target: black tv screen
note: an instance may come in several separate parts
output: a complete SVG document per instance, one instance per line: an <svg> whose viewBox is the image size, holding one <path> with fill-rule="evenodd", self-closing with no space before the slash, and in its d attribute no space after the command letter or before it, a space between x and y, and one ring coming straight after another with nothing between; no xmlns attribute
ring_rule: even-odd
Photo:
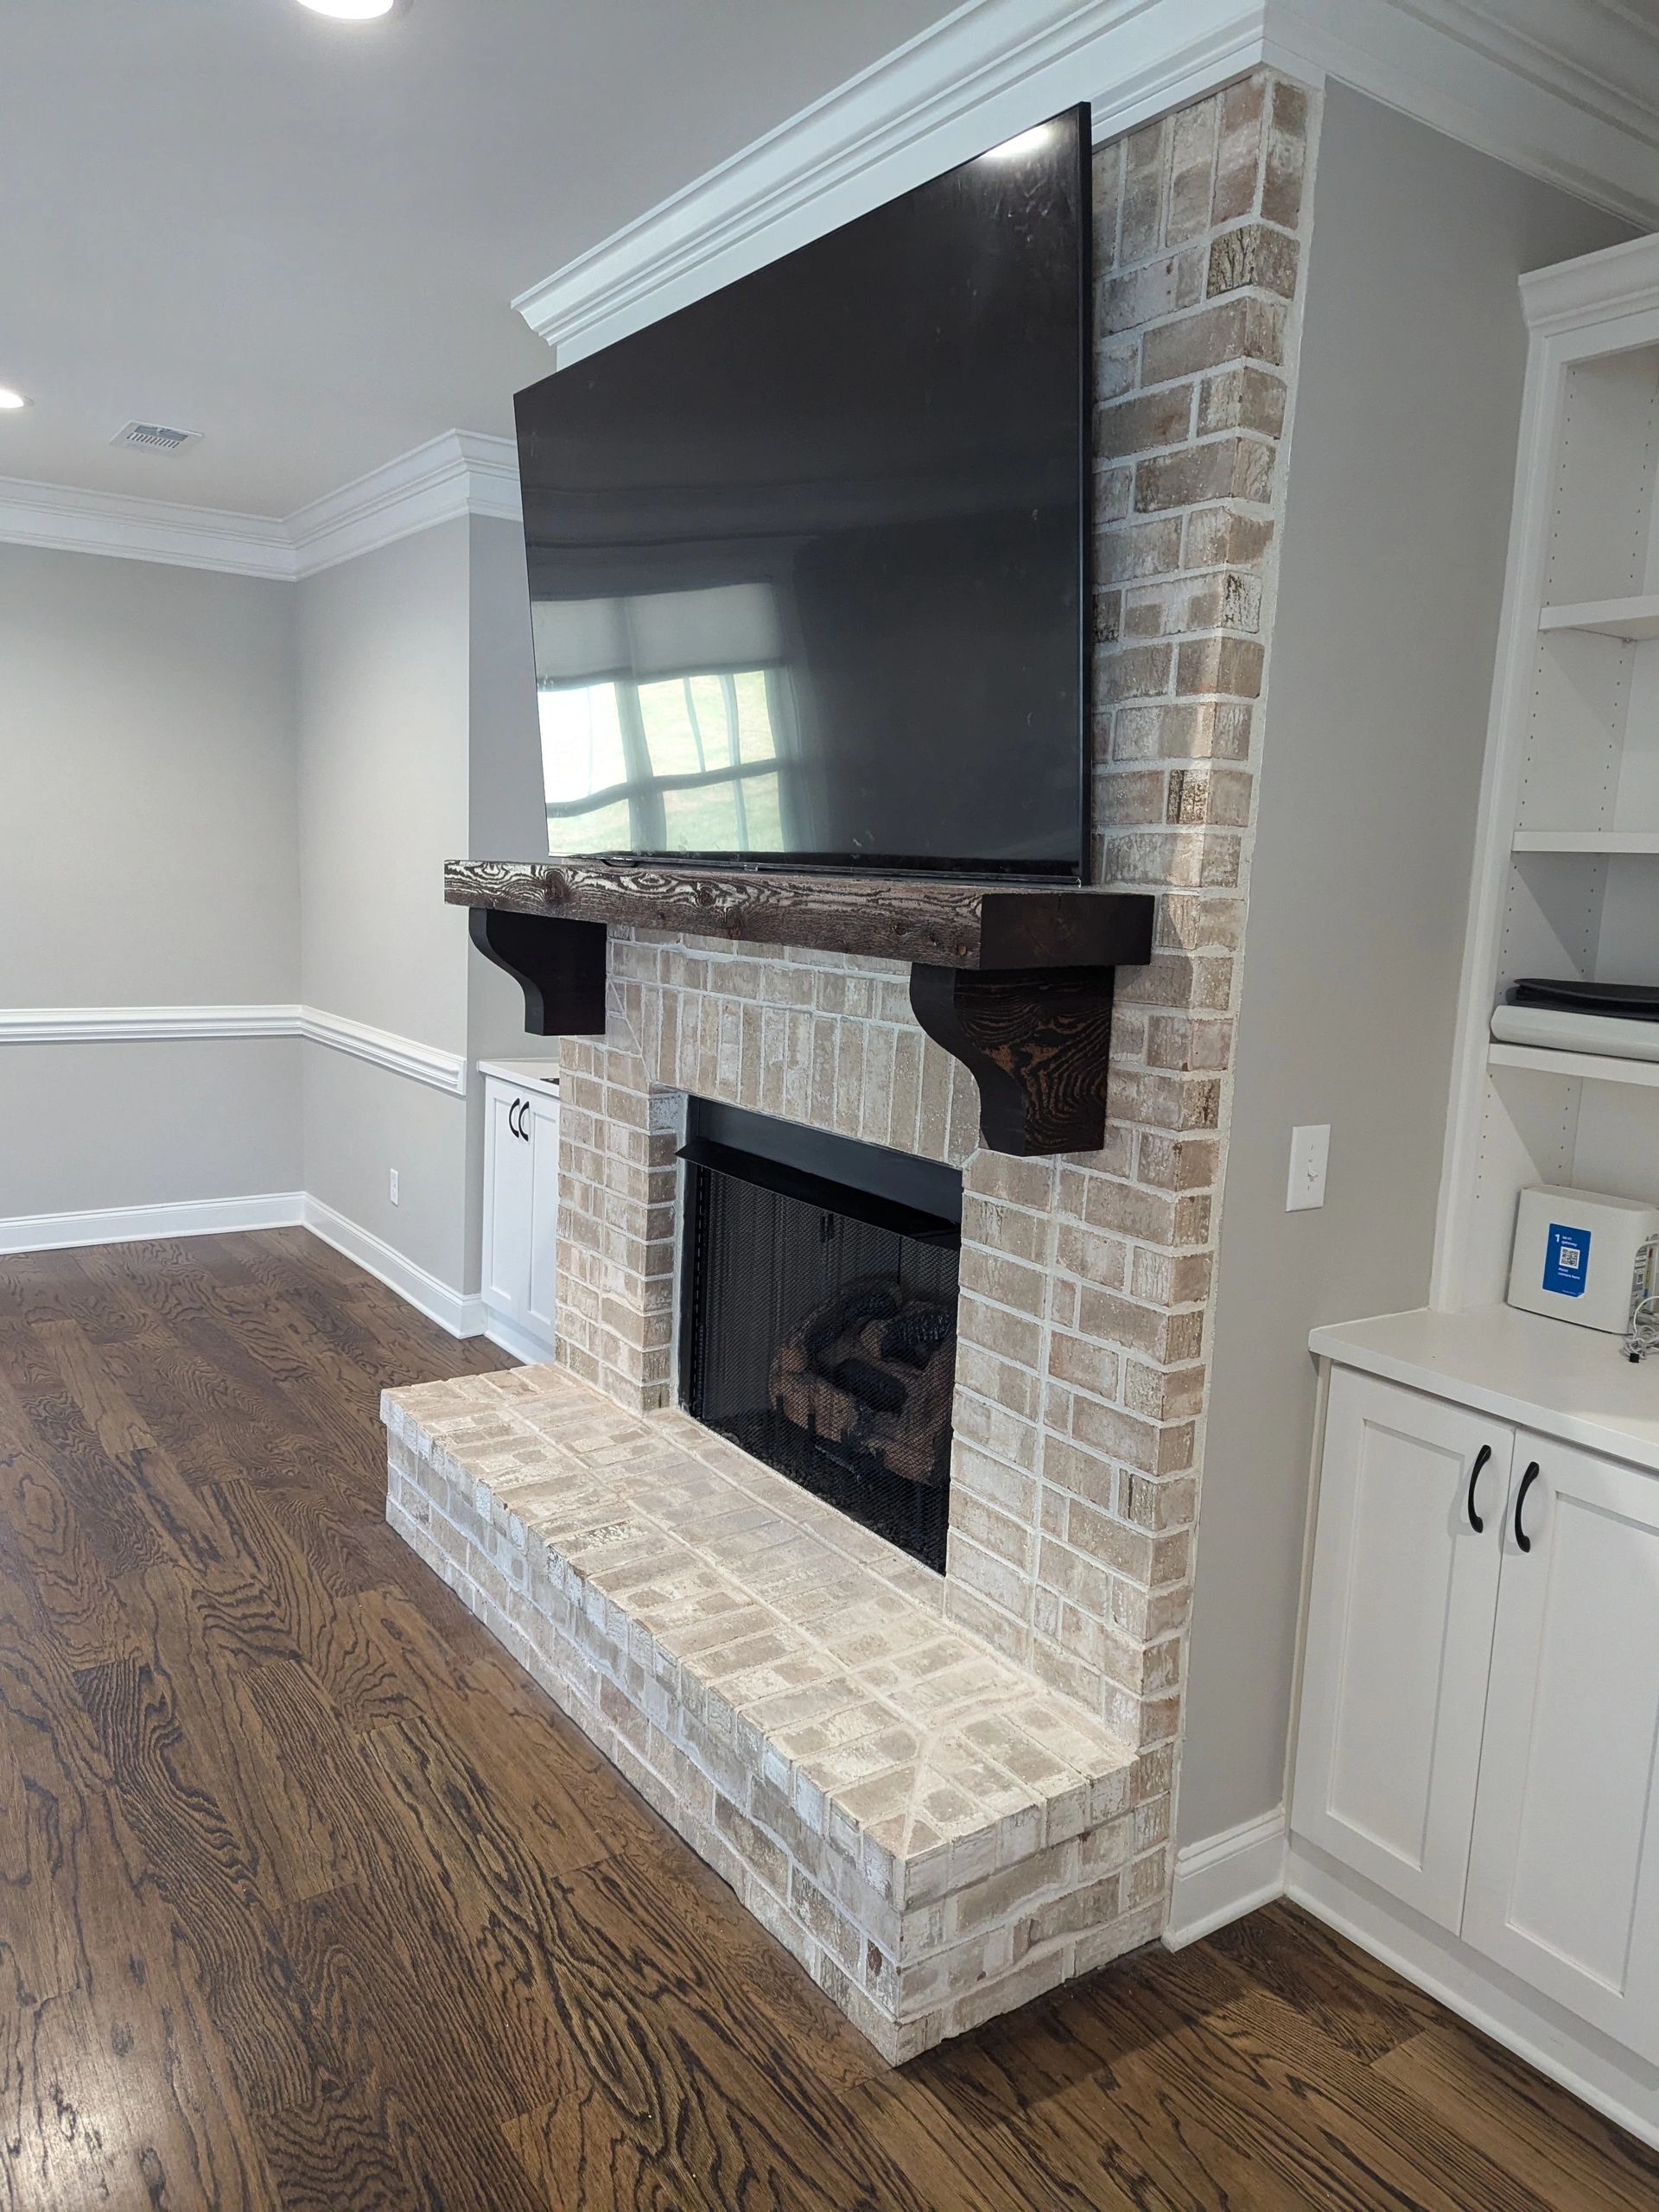
<svg viewBox="0 0 1659 2212"><path fill-rule="evenodd" d="M748 866L1081 880L1088 832L1084 739L1090 377L1089 110L1080 106L533 385L516 400L550 853Z"/></svg>

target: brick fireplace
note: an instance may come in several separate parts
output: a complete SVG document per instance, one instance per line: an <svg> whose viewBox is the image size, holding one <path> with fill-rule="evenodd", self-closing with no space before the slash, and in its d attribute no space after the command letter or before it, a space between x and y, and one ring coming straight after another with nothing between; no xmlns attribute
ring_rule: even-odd
<svg viewBox="0 0 1659 2212"><path fill-rule="evenodd" d="M1305 229L1313 100L1299 86L1260 71L1096 154L1097 361L1094 880L1158 894L1154 958L1118 976L1106 1141L1091 1154L1021 1160L980 1146L973 1080L918 1027L896 963L613 929L607 1035L562 1045L560 1367L391 1394L392 1518L891 2057L899 2059L1157 1935L1164 1916L1207 1376L1207 1317L1226 1141L1233 1029ZM675 1408L683 1142L692 1096L960 1169L963 1193L946 1572L932 1576ZM688 1627L687 1605L748 1610L760 1680L721 1671ZM842 1643L805 1593L825 1573L880 1632Z"/></svg>

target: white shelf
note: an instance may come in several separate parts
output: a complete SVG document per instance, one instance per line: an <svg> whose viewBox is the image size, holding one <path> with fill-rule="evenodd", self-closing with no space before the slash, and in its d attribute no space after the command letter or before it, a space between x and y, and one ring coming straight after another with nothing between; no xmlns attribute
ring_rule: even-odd
<svg viewBox="0 0 1659 2212"><path fill-rule="evenodd" d="M1513 835L1512 849L1516 853L1560 853L1610 855L1659 854L1659 831L1619 830L1519 830Z"/></svg>
<svg viewBox="0 0 1659 2212"><path fill-rule="evenodd" d="M1643 594L1625 598L1547 607L1541 611L1538 626L1541 632L1565 630L1585 632L1637 642L1659 638L1659 594Z"/></svg>
<svg viewBox="0 0 1659 2212"><path fill-rule="evenodd" d="M1659 1089L1659 1064L1554 1048L1493 1043L1488 1048L1488 1065L1494 1068L1515 1068L1556 1076Z"/></svg>
<svg viewBox="0 0 1659 2212"><path fill-rule="evenodd" d="M1619 1338L1500 1305L1454 1313L1425 1309L1313 1330L1308 1341L1314 1354L1433 1395L1449 1397L1506 1421L1659 1471L1659 1356L1634 1366L1622 1354Z"/></svg>

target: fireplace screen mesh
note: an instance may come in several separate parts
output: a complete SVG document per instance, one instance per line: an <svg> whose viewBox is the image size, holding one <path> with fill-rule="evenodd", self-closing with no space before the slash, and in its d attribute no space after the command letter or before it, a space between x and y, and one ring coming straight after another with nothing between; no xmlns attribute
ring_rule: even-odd
<svg viewBox="0 0 1659 2212"><path fill-rule="evenodd" d="M895 1207L902 1228L880 1222L881 1205L860 1198L856 1214L829 1203L834 1187L799 1177L805 1196L695 1160L688 1169L687 1264L682 1346L685 1405L696 1418L935 1568L944 1568L958 1270L957 1232Z"/></svg>

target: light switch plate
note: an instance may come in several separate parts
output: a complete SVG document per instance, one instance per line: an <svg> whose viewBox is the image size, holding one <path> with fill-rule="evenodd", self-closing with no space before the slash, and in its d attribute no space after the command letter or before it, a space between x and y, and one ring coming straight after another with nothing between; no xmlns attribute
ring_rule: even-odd
<svg viewBox="0 0 1659 2212"><path fill-rule="evenodd" d="M1291 1135L1290 1159L1286 1211L1312 1210L1324 1206L1330 1138L1330 1125L1310 1125L1294 1128Z"/></svg>

